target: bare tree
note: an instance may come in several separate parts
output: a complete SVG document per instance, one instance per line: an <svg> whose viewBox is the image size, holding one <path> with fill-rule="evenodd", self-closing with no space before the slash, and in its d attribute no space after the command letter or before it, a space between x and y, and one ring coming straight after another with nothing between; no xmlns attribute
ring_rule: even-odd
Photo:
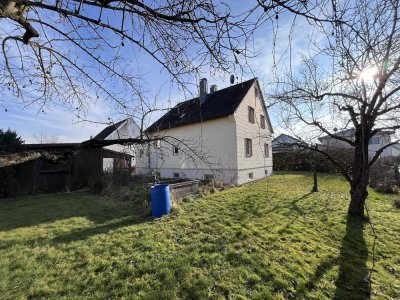
<svg viewBox="0 0 400 300"><path fill-rule="evenodd" d="M393 140L373 153L369 149L370 140L378 133L400 129L400 101L399 97L400 85L400 45L399 0L381 1L356 0L335 3L333 14L341 21L320 23L315 28L319 29L318 41L315 45L315 54L310 58L304 58L302 67L296 72L289 72L285 79L280 80L277 98L280 100L285 112L284 119L288 127L295 131L304 125L308 132L315 133L309 138L325 135L353 149L353 159L350 171L343 164L339 157L330 155L326 149L319 147L308 147L319 152L335 164L350 184L351 201L348 210L349 214L363 216L365 203L368 195L367 186L368 186L370 169L385 149L398 142L398 139ZM353 129L353 136L344 136L336 133L337 129Z"/></svg>
<svg viewBox="0 0 400 300"><path fill-rule="evenodd" d="M0 59L0 87L11 92L26 105L35 104L44 110L48 106L61 104L81 117L90 104L102 100L122 114L135 117L138 124L143 114L161 106L144 98L140 72L132 66L135 56L147 56L154 60L171 76L173 81L187 88L188 76L198 73L203 66L211 67L212 72L228 72L245 66L247 58L253 54L245 47L258 21L251 22L248 17L251 12L236 16L232 14L228 5L205 0L138 1L134 0L118 1L76 0L54 1L4 0L0 2L0 34L2 59Z"/></svg>

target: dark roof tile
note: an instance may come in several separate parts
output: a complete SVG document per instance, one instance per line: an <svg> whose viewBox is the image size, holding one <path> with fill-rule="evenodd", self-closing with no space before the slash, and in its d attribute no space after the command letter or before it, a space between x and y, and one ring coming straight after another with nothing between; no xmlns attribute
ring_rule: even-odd
<svg viewBox="0 0 400 300"><path fill-rule="evenodd" d="M128 119L123 119L125 120L122 120L109 126L104 129L93 138L94 139L99 140L103 140L106 138L113 132L117 129L118 129L118 127Z"/></svg>
<svg viewBox="0 0 400 300"><path fill-rule="evenodd" d="M226 116L233 114L253 84L257 80L254 77L253 79L219 90L211 94L208 94L205 102L201 106L199 97L179 103L149 127L145 132L155 132L161 130L165 130L177 127L214 119Z"/></svg>

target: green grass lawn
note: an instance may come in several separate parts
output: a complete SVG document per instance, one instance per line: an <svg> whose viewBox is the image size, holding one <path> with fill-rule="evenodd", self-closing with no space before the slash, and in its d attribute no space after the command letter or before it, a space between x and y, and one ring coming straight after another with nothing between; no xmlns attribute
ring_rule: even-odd
<svg viewBox="0 0 400 300"><path fill-rule="evenodd" d="M169 217L154 221L142 214L141 207L93 196L83 192L51 194L7 199L0 199L0 299L262 299L363 299L369 297L369 277L373 262L372 256L373 234L369 224L361 225L353 220L347 220L346 214L349 198L347 183L336 176L320 176L320 192L311 194L312 176L305 174L288 175L280 174L252 184L227 190L184 204ZM375 267L371 275L371 299L400 299L400 210L391 205L394 197L371 192L368 201L372 220L378 236L375 247Z"/></svg>

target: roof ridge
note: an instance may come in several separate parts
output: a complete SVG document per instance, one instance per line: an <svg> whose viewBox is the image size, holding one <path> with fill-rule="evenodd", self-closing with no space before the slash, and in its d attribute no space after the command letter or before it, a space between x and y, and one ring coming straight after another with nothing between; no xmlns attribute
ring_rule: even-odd
<svg viewBox="0 0 400 300"><path fill-rule="evenodd" d="M236 110L253 84L257 81L257 77L232 85L208 94L206 101L200 105L196 105L196 101L198 101L199 97L186 100L178 103L145 130L147 132L155 132L161 130L168 129L214 119L230 115Z"/></svg>
<svg viewBox="0 0 400 300"><path fill-rule="evenodd" d="M254 78L238 83L230 85L230 86L225 87L221 89L216 90L213 94L218 93L225 90L233 87L238 85L247 83L251 81L254 81L258 79L259 78L255 77ZM200 98L198 96L196 97L179 102L173 107L177 107L177 106L186 102L192 101ZM206 94L208 95L212 94L211 93Z"/></svg>

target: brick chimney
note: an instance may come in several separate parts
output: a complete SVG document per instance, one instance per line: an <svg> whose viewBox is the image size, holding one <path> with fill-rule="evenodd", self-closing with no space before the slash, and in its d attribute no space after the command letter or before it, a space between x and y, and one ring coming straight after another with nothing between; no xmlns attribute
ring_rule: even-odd
<svg viewBox="0 0 400 300"><path fill-rule="evenodd" d="M215 85L211 85L210 90L210 94L211 94L217 91L217 85L213 84Z"/></svg>
<svg viewBox="0 0 400 300"><path fill-rule="evenodd" d="M200 101L201 105L202 104L206 101L207 97L208 87L207 80L206 78L202 78L200 81L199 89L200 91L199 95Z"/></svg>

